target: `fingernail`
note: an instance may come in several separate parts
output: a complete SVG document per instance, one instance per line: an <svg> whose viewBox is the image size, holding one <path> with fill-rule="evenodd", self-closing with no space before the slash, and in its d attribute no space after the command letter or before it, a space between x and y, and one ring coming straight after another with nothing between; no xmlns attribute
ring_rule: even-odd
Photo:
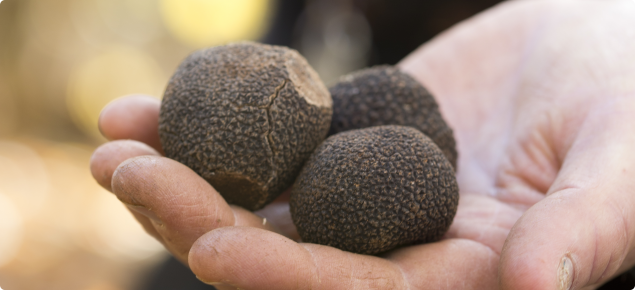
<svg viewBox="0 0 635 290"><path fill-rule="evenodd" d="M148 218L157 223L162 224L162 222L158 216L153 212L149 209L145 207L140 205L136 205L126 204L124 203L128 208L147 217Z"/></svg>
<svg viewBox="0 0 635 290"><path fill-rule="evenodd" d="M574 271L573 264L568 254L561 259L560 264L558 268L558 285L560 290L569 290L572 286Z"/></svg>

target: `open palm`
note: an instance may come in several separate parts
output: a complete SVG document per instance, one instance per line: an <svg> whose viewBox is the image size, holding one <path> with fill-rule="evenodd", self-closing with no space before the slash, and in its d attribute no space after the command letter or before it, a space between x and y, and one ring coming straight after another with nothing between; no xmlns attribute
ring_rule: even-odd
<svg viewBox="0 0 635 290"><path fill-rule="evenodd" d="M635 264L635 152L635 16L635 1L556 1L536 0L507 2L457 26L422 47L400 63L400 67L420 81L436 96L443 114L455 133L459 154L457 173L461 196L456 219L442 241L402 248L378 257L352 254L325 246L296 243L297 235L291 222L285 195L256 215L238 207L227 205L213 188L185 166L161 156L157 132L159 102L139 96L120 99L105 109L100 120L102 132L113 141L102 146L94 154L91 166L95 178L129 207L148 232L161 241L172 253L190 266L201 280L216 284L219 289L571 289L592 288Z"/></svg>

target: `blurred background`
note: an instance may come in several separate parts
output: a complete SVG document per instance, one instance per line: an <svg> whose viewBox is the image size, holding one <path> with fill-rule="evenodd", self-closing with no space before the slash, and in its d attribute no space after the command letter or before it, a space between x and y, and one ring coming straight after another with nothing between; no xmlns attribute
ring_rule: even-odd
<svg viewBox="0 0 635 290"><path fill-rule="evenodd" d="M97 185L87 168L92 151L106 140L100 136L96 124L101 109L113 99L130 94L147 94L160 98L168 79L182 59L196 49L244 39L294 47L304 55L329 86L343 74L375 64L394 64L424 42L458 22L496 4L499 0L276 0L5 0L0 2L0 287L6 290L56 289L73 290L212 289L199 283L185 267L174 261L162 247L146 234L114 196Z"/></svg>

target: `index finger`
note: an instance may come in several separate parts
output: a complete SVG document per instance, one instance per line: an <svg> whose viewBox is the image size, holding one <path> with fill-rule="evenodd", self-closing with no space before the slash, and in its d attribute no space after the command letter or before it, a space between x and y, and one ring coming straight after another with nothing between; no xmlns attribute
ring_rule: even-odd
<svg viewBox="0 0 635 290"><path fill-rule="evenodd" d="M280 290L303 289L325 290L342 289L496 289L496 282L498 255L486 246L469 240L459 239L444 240L436 243L407 247L388 253L382 258L374 256L356 254L321 245L295 242L276 233L251 227L224 227L210 231L195 242L189 254L189 264L191 269L201 280L213 285L231 286L241 289L275 289Z"/></svg>
<svg viewBox="0 0 635 290"><path fill-rule="evenodd" d="M269 230L277 230L274 226L262 218L242 208L227 204L221 195L207 182L188 167L171 159L155 156L146 155L128 159L118 166L112 178L112 185L113 193L130 209L147 217L158 235L160 235L166 247L181 261L187 262L187 256L191 246L200 236L216 228L235 225L257 227Z"/></svg>
<svg viewBox="0 0 635 290"><path fill-rule="evenodd" d="M161 101L153 97L145 95L130 95L115 100L111 102L102 110L98 123L99 128L102 134L109 140L116 140L129 139L139 141L147 144L162 154L163 152L158 132L158 124L160 107Z"/></svg>

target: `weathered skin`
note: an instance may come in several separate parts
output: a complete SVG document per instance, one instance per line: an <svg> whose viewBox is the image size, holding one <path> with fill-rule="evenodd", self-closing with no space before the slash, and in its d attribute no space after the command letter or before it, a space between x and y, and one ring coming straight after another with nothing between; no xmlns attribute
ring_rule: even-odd
<svg viewBox="0 0 635 290"><path fill-rule="evenodd" d="M332 103L329 93L317 75L297 52L287 48L244 42L197 51L184 60L168 84L161 107L159 131L163 148L167 156L189 166L211 184L230 203L252 210L261 208L276 197L292 184L302 165L327 134L332 114Z"/></svg>
<svg viewBox="0 0 635 290"><path fill-rule="evenodd" d="M446 123L439 112L438 105L433 96L417 81L407 74L392 66L379 66L362 70L343 77L330 90L333 100L333 117L329 135L349 130L385 125L402 125L416 128L428 136L439 146L454 168L456 168L457 156L456 145L452 130Z"/></svg>
<svg viewBox="0 0 635 290"><path fill-rule="evenodd" d="M404 245L415 243L436 241L447 231L456 213L459 199L457 184L453 169L438 147L426 136L414 128L402 126L381 126L344 132L330 137L318 147L305 166L294 185L290 202L291 215L303 242L322 244L361 254L376 254Z"/></svg>

